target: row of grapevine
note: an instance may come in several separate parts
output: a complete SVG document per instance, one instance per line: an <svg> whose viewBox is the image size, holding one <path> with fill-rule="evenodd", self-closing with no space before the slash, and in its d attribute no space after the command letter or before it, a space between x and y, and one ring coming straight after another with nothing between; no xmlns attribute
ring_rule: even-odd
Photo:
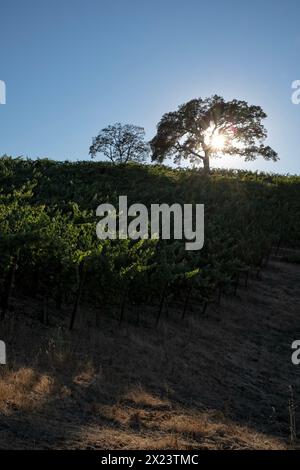
<svg viewBox="0 0 300 470"><path fill-rule="evenodd" d="M47 301L54 298L58 310L64 304L73 305L68 327L73 328L80 303L87 302L93 305L119 305L121 322L129 304L139 306L156 304L156 324L160 320L166 301L182 302L182 318L186 315L191 298L203 303L203 311L211 301L220 301L222 293L235 292L242 277L246 286L250 271L257 274L269 257L272 249L289 242L297 244L300 238L299 221L299 180L287 177L282 183L274 178L266 181L260 176L253 180L253 174L248 175L219 172L208 178L191 171L173 171L162 168L134 166L120 173L120 168L113 169L108 165L56 163L42 160L35 162L20 159L15 160L5 157L0 160L0 264L1 319L7 315L13 295L29 295ZM205 203L205 245L201 251L185 251L184 241L140 240L98 240L95 231L96 224L95 209L98 203L106 201L114 203L125 190L133 202Z"/></svg>

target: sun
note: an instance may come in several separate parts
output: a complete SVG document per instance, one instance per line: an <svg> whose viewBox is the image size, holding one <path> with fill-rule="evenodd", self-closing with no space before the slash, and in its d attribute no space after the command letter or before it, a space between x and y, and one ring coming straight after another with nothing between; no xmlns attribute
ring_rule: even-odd
<svg viewBox="0 0 300 470"><path fill-rule="evenodd" d="M213 149L216 150L220 150L224 147L225 143L225 137L221 134L220 134L217 133L212 136L210 144Z"/></svg>
<svg viewBox="0 0 300 470"><path fill-rule="evenodd" d="M225 145L226 141L225 136L217 130L216 131L212 125L210 125L206 130L204 139L206 145L210 146L212 150L218 151L223 149Z"/></svg>

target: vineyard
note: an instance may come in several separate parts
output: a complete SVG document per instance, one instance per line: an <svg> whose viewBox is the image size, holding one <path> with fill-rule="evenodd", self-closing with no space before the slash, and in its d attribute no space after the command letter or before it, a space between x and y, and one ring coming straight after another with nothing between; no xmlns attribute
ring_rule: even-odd
<svg viewBox="0 0 300 470"><path fill-rule="evenodd" d="M144 165L132 164L121 166L90 162L56 162L44 159L34 161L21 158L13 159L4 155L0 160L0 287L1 295L0 316L2 320L9 315L14 299L19 296L28 296L39 300L41 305L41 322L49 323L49 305L53 303L58 311L64 311L64 305L69 307L69 317L65 319L69 329L75 328L81 305L94 305L97 316L103 310L116 312L119 323L126 321L133 307L139 312L146 306L152 306L152 325L158 326L167 305L180 305L182 320L188 314L190 302L198 302L203 313L214 302L221 303L223 295L235 295L241 284L246 288L250 278L260 276L260 271L268 262L270 255L282 247L300 248L300 177L236 171L215 170L208 176L196 170L178 170L158 165ZM105 202L117 205L119 195L127 195L129 204L140 202L149 207L152 203L196 203L205 205L205 240L203 250L186 252L184 240L99 240L96 236L96 207Z"/></svg>

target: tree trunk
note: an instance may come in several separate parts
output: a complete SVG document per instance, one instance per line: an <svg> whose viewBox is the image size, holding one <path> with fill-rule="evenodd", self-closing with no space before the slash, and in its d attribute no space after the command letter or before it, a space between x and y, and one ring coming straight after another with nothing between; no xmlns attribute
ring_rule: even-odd
<svg viewBox="0 0 300 470"><path fill-rule="evenodd" d="M205 152L205 155L203 160L204 168L204 172L205 174L209 174L210 170L210 156L208 152Z"/></svg>

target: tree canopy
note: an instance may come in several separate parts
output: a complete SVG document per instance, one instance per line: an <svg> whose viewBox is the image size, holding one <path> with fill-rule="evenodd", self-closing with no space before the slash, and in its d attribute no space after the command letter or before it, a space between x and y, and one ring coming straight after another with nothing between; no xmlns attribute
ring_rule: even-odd
<svg viewBox="0 0 300 470"><path fill-rule="evenodd" d="M89 153L93 157L95 157L97 153L101 153L113 163L121 163L125 164L131 161L143 162L148 157L150 150L149 144L144 141L145 132L143 128L141 127L130 124L123 125L119 123L116 123L103 128L100 132L93 140Z"/></svg>
<svg viewBox="0 0 300 470"><path fill-rule="evenodd" d="M211 157L226 155L236 155L244 157L245 161L254 160L260 155L267 160L278 161L278 155L269 145L263 145L268 133L262 122L267 116L260 106L249 105L246 101L235 100L227 101L217 95L205 99L198 98L181 105L177 111L164 114L157 126L157 133L150 143L152 150L152 160L161 162L167 157L174 157L175 162L180 162L182 158L195 162L202 162L205 169L209 171Z"/></svg>

